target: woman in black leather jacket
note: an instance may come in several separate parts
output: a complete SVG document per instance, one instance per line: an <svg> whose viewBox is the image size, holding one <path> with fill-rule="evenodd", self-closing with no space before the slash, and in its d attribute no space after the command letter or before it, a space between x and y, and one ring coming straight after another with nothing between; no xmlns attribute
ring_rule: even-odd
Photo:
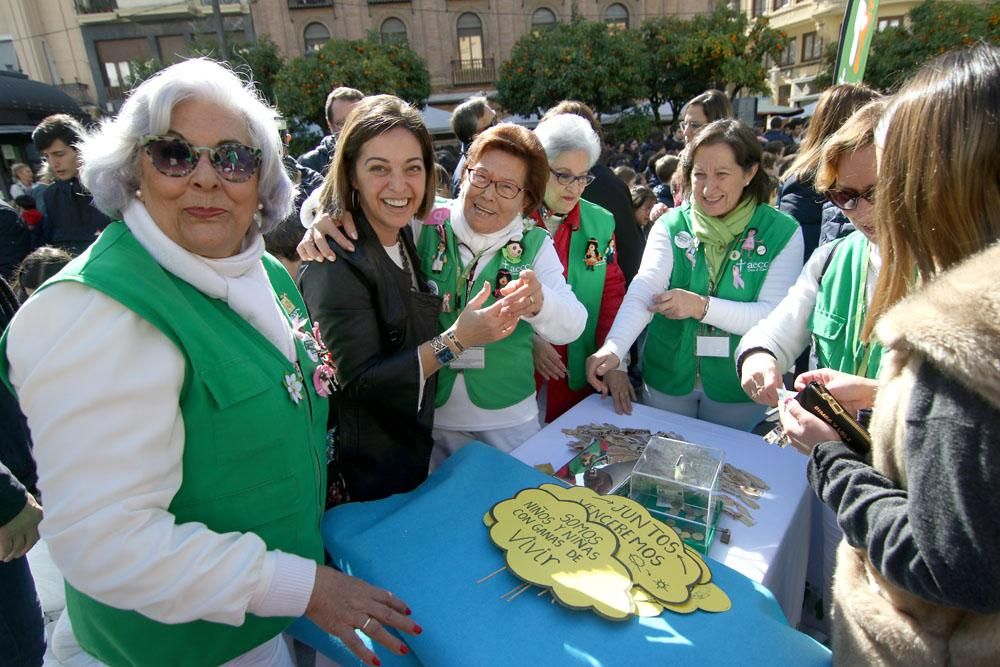
<svg viewBox="0 0 1000 667"><path fill-rule="evenodd" d="M431 291L417 256L410 227L413 218L426 218L434 198L434 155L431 140L418 111L396 97L384 95L363 99L348 118L320 196L322 210L349 210L356 222L358 238L352 252L334 245L338 261L308 264L301 276L301 287L305 302L336 367L336 386L329 422L335 434L335 454L330 473L343 475L348 501L372 500L413 489L427 477L431 450L436 374L448 357L459 355L464 348L489 343L509 335L517 319L499 306L477 309L490 292L479 293L449 330L439 335L438 317L443 300Z"/></svg>

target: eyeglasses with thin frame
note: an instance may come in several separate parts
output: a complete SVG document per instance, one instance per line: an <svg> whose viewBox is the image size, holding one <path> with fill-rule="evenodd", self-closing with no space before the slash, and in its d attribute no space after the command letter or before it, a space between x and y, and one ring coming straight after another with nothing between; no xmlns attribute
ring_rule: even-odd
<svg viewBox="0 0 1000 667"><path fill-rule="evenodd" d="M497 195L506 199L515 199L520 193L525 191L525 188L519 187L508 181L492 179L485 170L473 167L467 167L466 170L469 176L470 184L476 187L484 190L493 184Z"/></svg>
<svg viewBox="0 0 1000 667"><path fill-rule="evenodd" d="M569 172L562 171L558 171L550 167L550 171L560 185L565 186L569 186L575 184L582 185L584 188L590 185L596 178L593 174L588 173L583 175L577 176Z"/></svg>
<svg viewBox="0 0 1000 667"><path fill-rule="evenodd" d="M826 193L826 198L838 208L844 211L850 211L857 208L861 199L866 200L870 205L874 205L875 201L875 186L874 184L861 193L851 190L829 189Z"/></svg>
<svg viewBox="0 0 1000 667"><path fill-rule="evenodd" d="M141 143L155 168L164 175L178 178L187 176L194 171L202 153L207 152L210 163L222 179L239 184L248 181L259 168L262 152L259 148L247 146L238 142L225 142L215 147L195 146L177 136L146 135L142 138Z"/></svg>

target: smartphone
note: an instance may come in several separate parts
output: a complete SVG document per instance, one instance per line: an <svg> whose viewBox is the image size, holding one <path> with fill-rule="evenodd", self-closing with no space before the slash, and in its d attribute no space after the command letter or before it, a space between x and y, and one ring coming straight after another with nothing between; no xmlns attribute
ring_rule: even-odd
<svg viewBox="0 0 1000 667"><path fill-rule="evenodd" d="M860 455L867 455L871 449L871 438L869 433L843 406L829 391L823 384L813 381L797 394L796 399L803 408L829 425L837 432L845 443L854 451Z"/></svg>

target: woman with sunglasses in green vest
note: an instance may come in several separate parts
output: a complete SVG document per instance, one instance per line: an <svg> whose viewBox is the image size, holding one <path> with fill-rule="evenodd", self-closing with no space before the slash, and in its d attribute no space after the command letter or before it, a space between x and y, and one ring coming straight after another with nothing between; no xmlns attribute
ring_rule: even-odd
<svg viewBox="0 0 1000 667"><path fill-rule="evenodd" d="M780 303L802 268L802 234L795 220L768 205L769 178L760 167L761 147L752 130L738 120L718 120L701 129L684 151L681 168L692 190L691 202L662 216L651 230L639 272L633 281L605 344L587 360L588 379L597 390L607 390L603 375L617 368L627 351L648 324L647 338L642 355L645 403L654 407L744 430L751 430L763 416L764 408L752 402L743 391L735 371L734 352L741 336Z"/></svg>
<svg viewBox="0 0 1000 667"><path fill-rule="evenodd" d="M617 262L615 246L615 221L610 212L581 198L584 188L595 179L589 171L600 155L600 141L588 122L580 116L565 113L555 115L539 124L534 130L547 154L550 172L542 205L532 216L532 220L546 229L551 235L568 283L587 311L587 323L583 335L567 345L554 346L536 334L534 338L534 361L539 394L543 399L543 421L550 422L594 391L586 381L585 361L603 342L620 307L625 291L625 278ZM628 409L635 395L625 370L615 370L605 375L612 396L619 409Z"/></svg>
<svg viewBox="0 0 1000 667"><path fill-rule="evenodd" d="M169 67L134 89L118 115L82 142L82 179L103 211L118 218L89 249L31 295L0 341L0 377L16 391L31 430L45 504L40 531L65 581L68 622L59 622L52 641L65 661L83 665L294 665L282 632L301 614L340 638L368 666L380 662L355 633L357 628L397 655L409 650L387 628L418 633L405 604L387 592L325 566L319 524L324 512L328 369L292 277L264 250L263 235L290 214L295 191L283 165L275 111L231 71L212 61L197 58Z"/></svg>
<svg viewBox="0 0 1000 667"><path fill-rule="evenodd" d="M782 371L791 368L812 337L818 368L829 368L873 379L877 377L881 350L877 342L867 343L860 335L882 262L875 243L874 192L877 179L874 133L884 108L884 101L877 100L861 108L824 144L815 180L816 187L851 220L857 230L846 237L818 248L807 263L795 284L775 310L746 334L737 349L737 367L743 389L755 402L770 406L778 405L778 391L782 384Z"/></svg>
<svg viewBox="0 0 1000 667"><path fill-rule="evenodd" d="M737 368L743 389L755 402L770 406L778 405L783 369L790 369L811 339L817 368L828 368L871 379L877 378L882 350L878 342L862 340L861 333L881 267L881 260L875 238L874 192L877 181L875 133L886 103L880 99L864 106L824 143L815 179L815 187L843 211L857 229L846 237L821 246L813 253L792 289L775 310L745 335L737 349ZM810 550L810 562L818 564L807 584L822 598L814 622L822 628L827 625L830 591L837 548L843 536L834 512L820 502L813 511L814 525L822 527Z"/></svg>

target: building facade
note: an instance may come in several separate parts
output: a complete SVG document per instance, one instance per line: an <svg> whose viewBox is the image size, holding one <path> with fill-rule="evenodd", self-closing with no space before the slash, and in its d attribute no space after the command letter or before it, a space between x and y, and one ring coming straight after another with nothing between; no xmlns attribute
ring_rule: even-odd
<svg viewBox="0 0 1000 667"><path fill-rule="evenodd" d="M773 64L770 70L770 82L773 100L779 105L804 106L816 100L821 92L814 84L815 77L825 68L824 56L828 45L839 43L842 22L847 4L846 0L740 0L740 8L750 17L768 17L770 27L786 32L791 41L781 62ZM876 18L876 27L879 31L903 25L910 10L919 4L919 0L880 0Z"/></svg>
<svg viewBox="0 0 1000 667"><path fill-rule="evenodd" d="M187 55L197 42L209 43L215 41L216 27L211 0L181 0L172 2L160 0L73 0L73 6L78 18L88 64L97 86L97 103L104 112L114 112L119 108L129 87L133 63L155 59L167 64ZM249 0L220 0L220 9L226 40L251 41L255 38Z"/></svg>
<svg viewBox="0 0 1000 667"><path fill-rule="evenodd" d="M427 61L433 92L430 102L446 104L460 101L472 91L493 89L500 65L508 57L516 40L528 31L570 19L572 2L568 0L258 0L251 5L257 33L269 35L287 58L302 56L331 39L363 39L370 31L379 34L382 39L405 41ZM605 21L610 25L634 28L647 18L665 15L689 16L710 11L718 0L597 0L578 4L577 9L587 19Z"/></svg>
<svg viewBox="0 0 1000 667"><path fill-rule="evenodd" d="M84 108L95 108L96 98L94 77L89 66L87 52L72 0L0 0L0 68L25 74L32 80L58 87Z"/></svg>

